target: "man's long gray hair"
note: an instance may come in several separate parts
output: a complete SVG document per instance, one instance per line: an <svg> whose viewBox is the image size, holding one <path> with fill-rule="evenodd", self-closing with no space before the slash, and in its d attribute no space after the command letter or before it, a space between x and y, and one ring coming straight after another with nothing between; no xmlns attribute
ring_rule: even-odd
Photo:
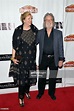
<svg viewBox="0 0 74 111"><path fill-rule="evenodd" d="M44 20L43 25L43 27L47 27L45 25L45 20L47 16L51 16L54 23L55 23L55 19L53 14L51 13L46 13L43 20Z"/></svg>

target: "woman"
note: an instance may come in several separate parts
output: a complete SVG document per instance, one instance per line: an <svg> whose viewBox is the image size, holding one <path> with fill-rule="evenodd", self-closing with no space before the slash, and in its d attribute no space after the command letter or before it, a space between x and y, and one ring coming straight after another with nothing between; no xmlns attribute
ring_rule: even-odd
<svg viewBox="0 0 74 111"><path fill-rule="evenodd" d="M19 102L21 107L25 106L24 105L24 96L26 93L27 98L30 99L29 89L33 79L31 81L29 77L30 70L35 70L35 60L36 54L35 56L36 50L35 44L36 40L36 34L38 30L32 23L32 16L30 12L23 12L25 13L21 14L21 17L22 25L18 26L15 30L13 35L13 39L12 46L13 44L12 55L11 59L12 63L11 61L10 71L9 75L10 77L13 76L14 80L15 81L17 82L19 89ZM36 79L34 81L36 84Z"/></svg>

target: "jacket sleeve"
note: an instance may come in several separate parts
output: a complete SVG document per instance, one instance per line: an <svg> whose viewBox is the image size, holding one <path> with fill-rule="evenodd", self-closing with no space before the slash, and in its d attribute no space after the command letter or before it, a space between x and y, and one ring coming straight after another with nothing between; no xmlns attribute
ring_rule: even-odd
<svg viewBox="0 0 74 111"><path fill-rule="evenodd" d="M36 36L36 45L40 44L39 43L39 30Z"/></svg>
<svg viewBox="0 0 74 111"><path fill-rule="evenodd" d="M20 38L19 29L17 27L14 31L12 39L12 46L14 50L15 48L15 50L19 47L20 43Z"/></svg>
<svg viewBox="0 0 74 111"><path fill-rule="evenodd" d="M12 38L12 45L13 49L17 50L16 49L17 45L17 39L16 34L17 30L15 28Z"/></svg>
<svg viewBox="0 0 74 111"><path fill-rule="evenodd" d="M63 36L61 31L60 30L59 37L59 60L61 60L65 61L64 53L63 40Z"/></svg>

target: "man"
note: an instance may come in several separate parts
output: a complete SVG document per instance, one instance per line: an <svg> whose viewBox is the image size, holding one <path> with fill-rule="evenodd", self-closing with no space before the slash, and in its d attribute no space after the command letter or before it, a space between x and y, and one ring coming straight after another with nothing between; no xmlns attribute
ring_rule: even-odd
<svg viewBox="0 0 74 111"><path fill-rule="evenodd" d="M43 71L41 70L47 70L47 67L49 67L50 71L49 82L49 86L48 93L53 100L56 100L55 92L56 82L56 78L58 70L58 68L62 68L64 60L64 56L63 43L63 39L62 32L58 30L54 29L54 17L52 13L46 13L44 17L44 28L38 31L36 44L37 46L36 62L36 66L37 70ZM41 98L44 93L45 86L46 82L46 76L45 78L46 74L45 76L39 77L38 86L38 92L39 92L36 98L39 99ZM39 52L38 50L39 47Z"/></svg>

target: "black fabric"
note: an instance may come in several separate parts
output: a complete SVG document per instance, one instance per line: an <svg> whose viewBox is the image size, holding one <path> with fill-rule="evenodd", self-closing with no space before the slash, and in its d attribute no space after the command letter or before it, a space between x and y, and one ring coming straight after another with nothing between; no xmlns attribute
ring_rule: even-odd
<svg viewBox="0 0 74 111"><path fill-rule="evenodd" d="M23 86L26 84L35 85L37 80L33 78L30 78L30 70L34 70L36 69L35 58L36 51L36 47L35 42L36 44L36 39L37 27L36 29L36 33L35 30L35 25L33 29L34 29L34 33L31 27L31 29L27 31L23 30L23 25L22 25L17 28L16 29L14 32L13 37L13 48L15 49L16 53L16 55L21 55L22 58L20 63L18 65L13 63L11 60L11 63L9 73L9 77L10 77L12 76L17 83L19 87L20 86L22 85Z"/></svg>
<svg viewBox="0 0 74 111"><path fill-rule="evenodd" d="M17 46L18 48L20 44L20 40L19 37L21 36L23 29L23 24L19 26L14 30L14 31L12 39L12 45L13 49L17 50ZM38 30L36 27L37 26L35 26L32 24L31 23L31 28L34 33L37 34Z"/></svg>
<svg viewBox="0 0 74 111"><path fill-rule="evenodd" d="M65 60L64 55L63 42L63 38L62 31L54 29L53 30L53 41L54 53L55 65L58 66L59 59L61 58L61 59L64 63ZM39 54L40 52L39 60L39 64L41 64L43 51L44 43L45 29L44 27L43 29L39 30L37 34L36 44L39 44Z"/></svg>
<svg viewBox="0 0 74 111"><path fill-rule="evenodd" d="M30 88L29 84L25 84L24 86L19 86L18 90L19 94L18 92L18 96L20 99L24 99L25 93L29 93L29 88Z"/></svg>
<svg viewBox="0 0 74 111"><path fill-rule="evenodd" d="M54 61L54 57L52 57L48 58L47 56L43 55L42 58L41 65L40 63L39 70L42 71L46 71L48 66L50 70L49 81L49 85L48 83L49 87L48 92L50 95L54 95L55 91L56 83L56 79L58 68L57 66L56 68ZM46 72L44 77L39 77L38 86L39 94L41 94L41 96L44 92L45 87L46 83L46 77L47 73Z"/></svg>
<svg viewBox="0 0 74 111"><path fill-rule="evenodd" d="M49 37L48 36L46 29L45 30L44 43L44 45L43 52L47 54L52 55L54 54L53 43L53 28L52 30Z"/></svg>

